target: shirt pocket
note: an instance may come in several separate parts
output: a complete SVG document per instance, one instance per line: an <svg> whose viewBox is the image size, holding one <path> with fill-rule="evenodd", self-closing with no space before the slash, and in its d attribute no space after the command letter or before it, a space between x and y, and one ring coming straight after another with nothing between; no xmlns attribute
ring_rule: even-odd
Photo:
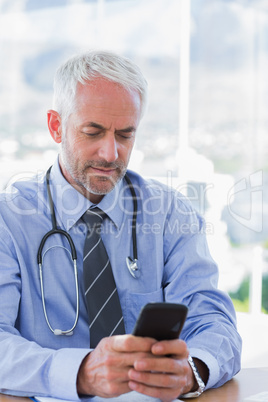
<svg viewBox="0 0 268 402"><path fill-rule="evenodd" d="M164 302L164 293L162 288L156 291L148 293L128 293L126 300L126 316L127 318L125 322L126 329L126 333L132 333L134 327L138 316L142 307L148 303L159 302Z"/></svg>

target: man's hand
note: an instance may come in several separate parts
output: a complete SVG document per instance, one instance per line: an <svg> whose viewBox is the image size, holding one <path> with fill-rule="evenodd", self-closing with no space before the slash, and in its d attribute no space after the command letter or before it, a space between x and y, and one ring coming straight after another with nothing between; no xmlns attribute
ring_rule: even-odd
<svg viewBox="0 0 268 402"><path fill-rule="evenodd" d="M160 399L165 402L171 401L177 398L182 394L189 392L195 387L195 382L192 370L187 360L189 353L185 341L178 340L156 342L152 346L151 355L137 356L134 362L134 367L129 370L129 375L130 381L128 385L130 389Z"/></svg>
<svg viewBox="0 0 268 402"><path fill-rule="evenodd" d="M131 391L129 387L129 370L133 367L135 362L143 359L152 357L151 348L156 341L150 338L142 338L129 335L120 335L102 339L94 350L85 357L80 367L77 378L77 389L79 394L91 395L95 395L106 398L111 397L115 397Z"/></svg>
<svg viewBox="0 0 268 402"><path fill-rule="evenodd" d="M188 392L194 388L195 382L192 371L187 360L189 353L185 342L181 340L162 341L158 343L155 339L138 337L131 335L121 335L102 339L95 349L84 359L79 370L77 380L77 389L79 394L96 395L103 397L115 397L133 390L149 396L158 398L165 402L171 401L177 398L182 394Z"/></svg>

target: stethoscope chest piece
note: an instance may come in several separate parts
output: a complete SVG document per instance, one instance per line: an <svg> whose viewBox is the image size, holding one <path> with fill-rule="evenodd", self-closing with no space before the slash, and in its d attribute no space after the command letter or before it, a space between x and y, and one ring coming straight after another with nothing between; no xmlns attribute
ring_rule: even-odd
<svg viewBox="0 0 268 402"><path fill-rule="evenodd" d="M136 279L138 279L139 278L141 273L139 268L138 265L138 260L136 259L132 259L131 257L127 257L126 260L127 267L131 275Z"/></svg>

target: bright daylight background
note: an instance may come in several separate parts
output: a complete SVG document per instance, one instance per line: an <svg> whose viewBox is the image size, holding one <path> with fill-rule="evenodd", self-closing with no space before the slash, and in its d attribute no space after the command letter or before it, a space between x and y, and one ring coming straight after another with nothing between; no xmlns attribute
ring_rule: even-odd
<svg viewBox="0 0 268 402"><path fill-rule="evenodd" d="M79 51L96 48L116 51L135 60L141 67L149 83L149 100L148 111L140 127L130 167L147 176L155 176L177 188L189 196L196 208L206 217L208 239L212 254L220 267L220 287L231 294L238 312L238 325L244 340L243 367L267 365L268 351L268 314L268 198L266 188L267 181L268 127L268 0L20 0L0 0L0 187L4 188L15 175L46 169L56 159L57 149L46 129L46 111L51 108L53 75L60 62Z"/></svg>

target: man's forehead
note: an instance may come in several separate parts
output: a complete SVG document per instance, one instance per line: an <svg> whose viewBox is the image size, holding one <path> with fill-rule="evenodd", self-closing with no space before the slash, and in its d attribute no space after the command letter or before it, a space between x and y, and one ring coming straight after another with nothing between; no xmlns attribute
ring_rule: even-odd
<svg viewBox="0 0 268 402"><path fill-rule="evenodd" d="M98 112L113 116L122 116L131 117L135 119L140 117L141 107L141 101L139 93L135 90L127 90L115 83L99 78L91 82L83 84L79 83L76 94L76 110L78 113L83 111L87 113L93 112L98 114ZM94 118L93 122L98 122Z"/></svg>

